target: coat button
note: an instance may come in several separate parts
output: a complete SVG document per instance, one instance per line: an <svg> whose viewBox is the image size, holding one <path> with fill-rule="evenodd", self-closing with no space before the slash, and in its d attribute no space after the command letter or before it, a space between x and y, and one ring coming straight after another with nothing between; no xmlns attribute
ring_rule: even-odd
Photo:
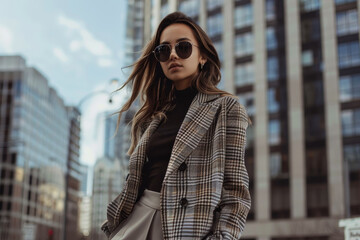
<svg viewBox="0 0 360 240"><path fill-rule="evenodd" d="M185 171L187 169L187 165L184 161L179 167L178 170L181 171Z"/></svg>
<svg viewBox="0 0 360 240"><path fill-rule="evenodd" d="M187 206L188 202L189 201L185 198L182 198L180 201L180 205L184 207Z"/></svg>

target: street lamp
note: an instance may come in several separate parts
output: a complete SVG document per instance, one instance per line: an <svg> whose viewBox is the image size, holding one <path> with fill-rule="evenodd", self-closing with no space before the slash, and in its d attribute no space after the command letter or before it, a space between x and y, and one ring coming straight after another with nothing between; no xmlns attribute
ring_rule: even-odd
<svg viewBox="0 0 360 240"><path fill-rule="evenodd" d="M103 94L107 94L109 97L108 103L112 103L112 96L114 92L115 91L111 91L104 89L101 90L99 90L92 92L91 92L83 97L79 102L77 105L77 108L80 110L81 107L84 102L93 97L97 95ZM119 83L119 80L117 78L113 78L109 81L109 85L117 87Z"/></svg>

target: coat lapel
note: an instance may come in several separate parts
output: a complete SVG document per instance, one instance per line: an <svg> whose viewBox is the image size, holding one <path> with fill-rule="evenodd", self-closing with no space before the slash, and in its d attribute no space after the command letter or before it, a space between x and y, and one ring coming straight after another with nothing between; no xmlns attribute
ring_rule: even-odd
<svg viewBox="0 0 360 240"><path fill-rule="evenodd" d="M146 159L146 150L149 139L153 132L155 131L162 119L161 117L158 117L153 119L143 134L138 143L133 153L130 157L130 161L129 170L136 175L139 181L140 179L142 170L144 163Z"/></svg>
<svg viewBox="0 0 360 240"><path fill-rule="evenodd" d="M169 163L166 174L164 180L165 181L167 180L168 176L172 174L191 153L195 149L202 138L207 131L213 121L213 120L218 108L218 105L208 103L219 97L219 94L213 95L204 94L199 92L195 97L190 106L177 134L173 147Z"/></svg>

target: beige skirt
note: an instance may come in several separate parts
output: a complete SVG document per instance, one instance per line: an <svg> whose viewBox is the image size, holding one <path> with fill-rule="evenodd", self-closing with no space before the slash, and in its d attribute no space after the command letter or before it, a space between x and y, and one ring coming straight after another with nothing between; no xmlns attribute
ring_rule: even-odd
<svg viewBox="0 0 360 240"><path fill-rule="evenodd" d="M110 240L163 240L161 219L160 204L160 193L146 189L145 189L143 194L139 201L135 205L132 212L127 219L124 220L115 230L110 236Z"/></svg>

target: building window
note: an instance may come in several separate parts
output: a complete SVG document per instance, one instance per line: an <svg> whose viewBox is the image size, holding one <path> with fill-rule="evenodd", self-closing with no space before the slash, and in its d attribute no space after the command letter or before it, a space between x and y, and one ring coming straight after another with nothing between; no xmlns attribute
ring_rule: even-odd
<svg viewBox="0 0 360 240"><path fill-rule="evenodd" d="M246 92L248 93L243 93L238 95L240 104L242 104L245 108L249 116L254 116L255 114L254 96L255 95L251 92Z"/></svg>
<svg viewBox="0 0 360 240"><path fill-rule="evenodd" d="M269 81L274 81L278 79L279 77L279 62L277 57L275 56L271 56L273 57L269 57L267 61L267 77Z"/></svg>
<svg viewBox="0 0 360 240"><path fill-rule="evenodd" d="M254 81L254 74L253 63L251 62L236 66L235 71L235 84L237 87L249 84L252 84Z"/></svg>
<svg viewBox="0 0 360 240"><path fill-rule="evenodd" d="M311 50L306 50L302 52L302 64L304 67L308 66L312 66L314 63L313 55L313 51Z"/></svg>
<svg viewBox="0 0 360 240"><path fill-rule="evenodd" d="M342 113L342 132L344 137L346 137L360 135L360 109L351 109L347 110L343 110Z"/></svg>
<svg viewBox="0 0 360 240"><path fill-rule="evenodd" d="M280 107L280 106L277 94L277 89L275 88L269 88L268 91L267 96L268 100L267 105L268 103L268 109L269 113L275 113L279 111Z"/></svg>
<svg viewBox="0 0 360 240"><path fill-rule="evenodd" d="M219 58L222 63L223 59L223 45L221 41L219 42L214 42L213 44L218 54Z"/></svg>
<svg viewBox="0 0 360 240"><path fill-rule="evenodd" d="M22 84L21 80L17 80L15 83L15 97L18 98L21 96L22 90ZM0 89L0 94L1 92L1 87Z"/></svg>
<svg viewBox="0 0 360 240"><path fill-rule="evenodd" d="M270 145L275 145L280 144L281 139L280 132L280 121L278 120L270 120L268 124L268 141Z"/></svg>
<svg viewBox="0 0 360 240"><path fill-rule="evenodd" d="M342 76L340 79L339 83L340 95L340 99L342 102L347 101L355 100L360 98L360 74L356 74L354 75Z"/></svg>
<svg viewBox="0 0 360 240"><path fill-rule="evenodd" d="M310 18L312 19L307 19L302 21L301 24L301 32L302 42L304 43L312 41L316 41L320 40L321 35L320 22L319 18Z"/></svg>
<svg viewBox="0 0 360 240"><path fill-rule="evenodd" d="M339 44L338 47L338 57L339 67L342 68L357 66L360 64L360 50L359 43L358 41L354 41L352 42L348 42Z"/></svg>
<svg viewBox="0 0 360 240"><path fill-rule="evenodd" d="M244 33L246 34L237 35L235 39L235 54L238 58L239 57L252 54L254 49L253 48L253 43L254 45L253 38L253 34L251 33Z"/></svg>
<svg viewBox="0 0 360 240"><path fill-rule="evenodd" d="M253 127L249 127L248 129L247 127L246 134L246 144L245 148L248 149L252 147L253 147L254 143L254 129Z"/></svg>
<svg viewBox="0 0 360 240"><path fill-rule="evenodd" d="M162 18L164 18L167 14L168 16L169 10L169 5L166 1L165 3L162 3L160 11L161 17Z"/></svg>
<svg viewBox="0 0 360 240"><path fill-rule="evenodd" d="M335 0L336 5L340 5L345 3L356 2L356 0Z"/></svg>
<svg viewBox="0 0 360 240"><path fill-rule="evenodd" d="M300 8L302 12L308 12L318 10L320 7L320 1L318 0L300 0Z"/></svg>
<svg viewBox="0 0 360 240"><path fill-rule="evenodd" d="M266 0L266 20L274 20L276 17L276 9L275 0Z"/></svg>
<svg viewBox="0 0 360 240"><path fill-rule="evenodd" d="M323 87L323 83L321 80L318 80L310 82L305 82L304 85L304 98L305 106L306 108L313 107L317 107L322 106L324 102Z"/></svg>
<svg viewBox="0 0 360 240"><path fill-rule="evenodd" d="M222 33L223 23L223 15L220 13L217 14L212 16L211 16L208 18L207 23L208 28L207 29L209 37L213 37L214 36Z"/></svg>
<svg viewBox="0 0 360 240"><path fill-rule="evenodd" d="M337 30L337 35L340 36L346 35L349 34L357 33L359 29L358 26L358 16L357 9L352 9L350 10L341 12L337 12L336 16Z"/></svg>
<svg viewBox="0 0 360 240"><path fill-rule="evenodd" d="M280 153L272 153L270 156L270 174L271 178L278 177L281 173L282 166L281 155Z"/></svg>
<svg viewBox="0 0 360 240"><path fill-rule="evenodd" d="M242 5L235 8L234 20L235 28L240 28L244 27L251 26L253 22L253 9L251 4L245 4L247 5Z"/></svg>
<svg viewBox="0 0 360 240"><path fill-rule="evenodd" d="M266 31L266 39L267 49L270 50L276 49L278 46L277 38L276 33L276 31L274 27L268 27Z"/></svg>
<svg viewBox="0 0 360 240"><path fill-rule="evenodd" d="M307 195L307 211L308 217L313 217L328 216L328 194L327 190L328 186L327 179L327 166L326 151L325 147L317 147L319 148L306 149L306 165Z"/></svg>
<svg viewBox="0 0 360 240"><path fill-rule="evenodd" d="M360 169L360 144L355 144L351 145L345 145L344 148L344 159L349 165L348 164L348 168L351 172L354 171L359 171Z"/></svg>
<svg viewBox="0 0 360 240"><path fill-rule="evenodd" d="M187 14L188 16L193 17L197 16L199 13L199 0L184 0L179 3L179 11L180 11Z"/></svg>
<svg viewBox="0 0 360 240"><path fill-rule="evenodd" d="M313 114L307 114L305 115L305 119L306 141L312 142L311 141L323 140L325 137L325 124L324 115L321 113L315 113Z"/></svg>
<svg viewBox="0 0 360 240"><path fill-rule="evenodd" d="M222 0L207 0L207 8L208 10L212 10L218 7L222 6L223 2Z"/></svg>

